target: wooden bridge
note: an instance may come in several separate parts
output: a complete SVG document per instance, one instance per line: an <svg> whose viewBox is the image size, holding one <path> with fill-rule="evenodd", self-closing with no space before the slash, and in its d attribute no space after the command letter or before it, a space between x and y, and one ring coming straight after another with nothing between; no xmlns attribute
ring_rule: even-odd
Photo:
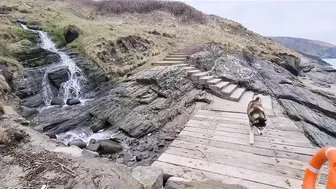
<svg viewBox="0 0 336 189"><path fill-rule="evenodd" d="M159 66L161 62L165 66L176 65L187 71L193 81L204 85L215 93L217 96L212 95L213 104L206 110L199 110L187 123L182 131L178 136L152 166L162 168L166 174L169 174L184 180L193 181L219 180L228 184L238 184L251 189L302 188L302 183L304 172L311 158L319 149L314 147L310 142L291 120L283 115L274 112L273 103L271 97L267 96L261 96L268 118L267 126L263 136L256 135L254 145L249 145L249 128L248 119L246 113L247 103L256 95L251 91L246 91L244 88L232 87L233 84L218 80L214 83L215 78L197 69L197 65L189 65L185 64L185 57L189 54L195 52L192 50L185 50L177 53L174 62L164 61L154 64ZM316 188L325 188L327 168L323 167L319 184Z"/></svg>

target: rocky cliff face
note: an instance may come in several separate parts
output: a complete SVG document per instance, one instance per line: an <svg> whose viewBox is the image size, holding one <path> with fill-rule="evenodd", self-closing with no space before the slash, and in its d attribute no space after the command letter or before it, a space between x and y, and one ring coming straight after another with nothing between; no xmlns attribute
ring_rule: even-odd
<svg viewBox="0 0 336 189"><path fill-rule="evenodd" d="M111 137L120 142L124 147L124 152L114 156L114 158L120 158L123 162L132 164L142 160L151 160L167 146L169 142L173 140L181 129L182 125L177 124L165 129L165 125L179 115L184 115L186 120L190 114L192 109L197 101L204 101L206 98L205 93L196 89L193 84L187 77L186 73L180 70L176 67L157 67L151 69L139 72L121 82L104 84L88 95L93 99L86 104L82 105L72 106L64 108L58 107L49 108L41 112L34 118L33 123L36 129L41 131L53 138L57 135L72 130L86 130L86 132L92 134L101 130L110 131L114 133Z"/></svg>
<svg viewBox="0 0 336 189"><path fill-rule="evenodd" d="M296 76L284 67L276 62L264 61L250 54L239 55L237 54L228 54L218 46L214 45L210 45L200 52L191 56L189 61L205 71L211 71L212 74L229 81L236 83L249 89L268 94L275 98L283 106L283 112L298 123L302 128L306 135L316 144L320 146L331 145L336 145L336 126L336 113L335 94L317 89L317 86L328 89L336 84L336 74L334 71L330 72L329 67L321 66L315 61L302 57L302 66L310 66L313 68L308 72L304 73L300 71L300 76ZM314 84L308 86L306 81L309 81ZM302 77L307 79L301 79Z"/></svg>

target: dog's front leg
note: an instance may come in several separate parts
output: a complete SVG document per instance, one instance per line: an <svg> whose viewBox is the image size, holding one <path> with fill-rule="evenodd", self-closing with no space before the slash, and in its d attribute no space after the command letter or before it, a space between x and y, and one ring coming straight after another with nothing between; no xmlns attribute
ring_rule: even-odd
<svg viewBox="0 0 336 189"><path fill-rule="evenodd" d="M250 128L249 126L250 130L250 145L254 144L254 131L253 126L250 122Z"/></svg>

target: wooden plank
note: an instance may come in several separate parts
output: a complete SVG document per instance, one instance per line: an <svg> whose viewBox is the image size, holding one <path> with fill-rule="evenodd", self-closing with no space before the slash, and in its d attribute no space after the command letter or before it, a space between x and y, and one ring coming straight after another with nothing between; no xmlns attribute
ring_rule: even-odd
<svg viewBox="0 0 336 189"><path fill-rule="evenodd" d="M298 154L310 155L314 155L317 151L317 149L313 148L298 147L294 146L290 146L278 144L272 144L267 142L255 141L254 146L262 148L270 149L278 151L291 152ZM178 135L178 137L189 136L202 139L209 139L218 141L225 142L250 146L250 145L247 140L236 138L232 138L220 136L212 134L205 134L201 133L191 132L184 130Z"/></svg>
<svg viewBox="0 0 336 189"><path fill-rule="evenodd" d="M284 136L284 133L281 132L281 135L277 135L274 131L265 129L264 134L262 135L255 135L255 141L269 142L270 143L281 144L290 146L309 147L313 147L307 139L299 137L295 138L294 136L293 138ZM217 127L213 126L205 127L201 127L197 125L195 126L190 124L186 124L188 125L184 128L184 130L192 132L196 132L209 134L213 134L222 136L227 137L234 138L249 139L249 132L246 127L246 130L238 129Z"/></svg>
<svg viewBox="0 0 336 189"><path fill-rule="evenodd" d="M242 125L249 126L248 120L243 119L243 120L231 118L221 118L209 116L202 115L194 115L191 120L195 120L202 121L214 124L238 124ZM272 128L281 130L296 131L300 131L296 128L298 127L291 126L293 127L289 127L287 123L278 123L274 124L271 122L267 122L267 128Z"/></svg>
<svg viewBox="0 0 336 189"><path fill-rule="evenodd" d="M250 159L242 157L237 158L230 155L225 155L214 152L209 152L209 150L192 150L175 147L170 147L164 152L166 153L184 157L196 159L220 164L233 166L234 167L247 169L271 174L276 175L285 176L291 178L303 180L304 170L290 168L277 165L273 164L269 164L261 162L257 159Z"/></svg>
<svg viewBox="0 0 336 189"><path fill-rule="evenodd" d="M272 157L285 158L299 161L308 162L309 162L312 156L311 155L297 154L288 152L280 151L276 151L272 149L262 148L255 146L250 146L232 143L207 139L196 138L191 136L179 136L173 141L179 141L192 143L197 144L210 146L220 148L234 150L251 153L253 154L260 155L268 157Z"/></svg>
<svg viewBox="0 0 336 189"><path fill-rule="evenodd" d="M289 174L293 177L298 178L302 178L304 172L306 168L310 161L303 162L303 161L292 160L284 158L271 157L267 157L250 153L234 150L226 149L203 145L185 142L179 141L174 141L171 145L165 152L182 156L186 157L193 156L197 157L197 158L209 161L213 161L218 163L227 164L238 167L247 165L252 168L248 169L256 170L259 168L263 168L268 169L265 171L271 170L282 174L284 173ZM321 170L323 177L327 177L328 173L328 166L324 166ZM285 173L289 171L293 171L290 173ZM299 174L299 176L296 175Z"/></svg>
<svg viewBox="0 0 336 189"><path fill-rule="evenodd" d="M188 180L203 181L211 180L211 179L215 180L219 180L227 184L238 184L252 189L279 189L279 187L266 185L252 181L250 181L242 179L219 174L206 171L187 167L170 163L158 161L155 161L151 166L163 169L164 173L166 173L172 175L181 177Z"/></svg>
<svg viewBox="0 0 336 189"><path fill-rule="evenodd" d="M215 130L220 131L225 131L234 133L249 134L249 126L247 125L236 123L226 123L228 124L220 123L210 123L206 121L196 120L191 120L187 122L186 126ZM299 139L297 138L298 136L301 141L310 141L298 130L293 131L291 130L284 130L267 127L263 130L265 130L265 135L269 134L269 136L276 136L280 137L283 136L287 138L291 136L297 137L294 139Z"/></svg>
<svg viewBox="0 0 336 189"><path fill-rule="evenodd" d="M167 150L171 147L176 147L183 148L196 151L200 150L204 152L207 156L214 153L218 154L225 157L230 157L240 159L238 158L248 159L252 161L258 161L262 163L275 165L292 168L294 169L305 170L308 161L302 161L283 158L275 157L275 155L273 154L269 155L271 156L266 156L262 154L258 154L258 149L255 149L255 153L249 152L241 151L234 149L221 148L207 145L199 144L177 140L175 140L170 146Z"/></svg>
<svg viewBox="0 0 336 189"><path fill-rule="evenodd" d="M171 163L192 168L199 169L207 171L234 177L256 182L284 188L302 188L302 181L297 179L290 178L285 176L274 175L267 173L250 170L242 168L233 167L233 166L226 165L190 158L182 157L170 154L165 153L160 156L158 160L164 162Z"/></svg>

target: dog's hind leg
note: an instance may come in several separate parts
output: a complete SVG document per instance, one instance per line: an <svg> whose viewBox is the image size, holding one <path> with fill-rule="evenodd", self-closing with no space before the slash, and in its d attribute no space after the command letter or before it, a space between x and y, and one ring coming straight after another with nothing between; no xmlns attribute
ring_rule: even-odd
<svg viewBox="0 0 336 189"><path fill-rule="evenodd" d="M249 129L250 127L250 145L254 144L254 130L252 125L251 123Z"/></svg>

